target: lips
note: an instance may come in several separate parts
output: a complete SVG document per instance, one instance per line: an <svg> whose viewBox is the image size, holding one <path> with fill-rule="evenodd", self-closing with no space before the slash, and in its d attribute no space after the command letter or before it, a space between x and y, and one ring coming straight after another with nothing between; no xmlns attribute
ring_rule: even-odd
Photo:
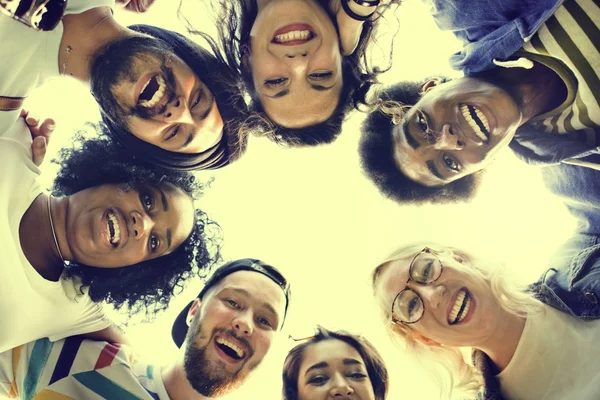
<svg viewBox="0 0 600 400"><path fill-rule="evenodd" d="M104 240L106 246L115 249L125 244L128 237L128 232L126 223L124 218L118 210L110 208L104 212L100 221L100 227L102 234L103 242Z"/></svg>
<svg viewBox="0 0 600 400"><path fill-rule="evenodd" d="M274 32L273 37L271 42L275 44L289 46L293 46L306 43L313 39L317 36L313 28L307 24L291 24L278 29Z"/></svg>
<svg viewBox="0 0 600 400"><path fill-rule="evenodd" d="M474 300L467 288L461 288L456 294L453 298L453 302L449 304L449 310L447 316L447 321L449 325L454 325L466 322L469 320L473 313L475 307Z"/></svg>

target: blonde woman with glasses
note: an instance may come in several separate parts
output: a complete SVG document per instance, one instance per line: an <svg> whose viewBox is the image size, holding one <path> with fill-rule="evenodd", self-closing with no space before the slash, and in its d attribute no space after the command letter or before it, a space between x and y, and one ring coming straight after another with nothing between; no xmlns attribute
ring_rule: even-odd
<svg viewBox="0 0 600 400"><path fill-rule="evenodd" d="M523 291L508 282L498 269L491 268L493 263L473 257L466 252L450 247L420 245L400 247L373 271L373 288L391 336L404 341L409 349L431 353L450 374L450 393L455 388L478 393L478 399L600 399L600 373L597 368L600 357L600 308L598 302L600 295L600 245L597 235L580 234L566 243L552 259L551 266L538 282ZM472 348L474 365L466 362L460 348Z"/></svg>

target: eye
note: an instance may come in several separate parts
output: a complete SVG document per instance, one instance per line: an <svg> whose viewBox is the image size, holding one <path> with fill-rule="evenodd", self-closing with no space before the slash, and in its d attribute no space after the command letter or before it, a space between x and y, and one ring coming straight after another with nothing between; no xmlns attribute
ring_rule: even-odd
<svg viewBox="0 0 600 400"><path fill-rule="evenodd" d="M262 325L271 328L273 327L271 323L268 319L263 317L260 317L256 320Z"/></svg>
<svg viewBox="0 0 600 400"><path fill-rule="evenodd" d="M203 92L204 91L200 90L198 92L197 98L194 102L191 107L191 109L194 109L201 101L203 97Z"/></svg>
<svg viewBox="0 0 600 400"><path fill-rule="evenodd" d="M309 75L309 78L315 80L325 80L330 78L333 76L333 72L331 71L327 71L325 72L313 73Z"/></svg>
<svg viewBox="0 0 600 400"><path fill-rule="evenodd" d="M318 375L313 377L308 380L308 384L317 385L317 386L322 385L327 382L329 378L326 376L322 375Z"/></svg>
<svg viewBox="0 0 600 400"><path fill-rule="evenodd" d="M154 204L154 200L152 196L148 194L144 194L142 197L142 204L146 211L148 211L152 210Z"/></svg>
<svg viewBox="0 0 600 400"><path fill-rule="evenodd" d="M171 139L177 135L179 133L180 127L178 124L173 131L163 140L166 141L167 141Z"/></svg>
<svg viewBox="0 0 600 400"><path fill-rule="evenodd" d="M272 87L281 86L287 82L288 80L288 78L282 77L281 78L277 78L269 79L265 80L264 84L269 87Z"/></svg>
<svg viewBox="0 0 600 400"><path fill-rule="evenodd" d="M447 168L454 172L458 172L460 170L460 166L459 165L453 158L446 154L442 154L442 159Z"/></svg>
<svg viewBox="0 0 600 400"><path fill-rule="evenodd" d="M426 133L430 131L429 126L427 120L425 116L421 111L417 112L415 121L417 125L421 131Z"/></svg>
<svg viewBox="0 0 600 400"><path fill-rule="evenodd" d="M363 379L367 377L368 376L362 373L358 372L357 373L353 373L349 375L348 376L348 377L359 380Z"/></svg>
<svg viewBox="0 0 600 400"><path fill-rule="evenodd" d="M152 234L150 236L148 244L151 252L155 252L158 248L159 245L159 241L156 235Z"/></svg>
<svg viewBox="0 0 600 400"><path fill-rule="evenodd" d="M408 307L408 315L411 316L413 316L412 315L417 307L418 307L420 300L416 297L415 297L409 302Z"/></svg>
<svg viewBox="0 0 600 400"><path fill-rule="evenodd" d="M238 302L232 299L225 299L225 302L230 306L233 308L238 309L242 308L241 307Z"/></svg>

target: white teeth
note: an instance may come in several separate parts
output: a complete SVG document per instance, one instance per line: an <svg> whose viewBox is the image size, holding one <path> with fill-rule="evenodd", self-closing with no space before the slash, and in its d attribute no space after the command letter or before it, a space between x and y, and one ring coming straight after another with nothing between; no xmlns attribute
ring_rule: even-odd
<svg viewBox="0 0 600 400"><path fill-rule="evenodd" d="M224 345L230 348L235 351L238 356L238 357L242 358L244 355L244 351L239 347L233 343L223 338L217 338L217 343Z"/></svg>
<svg viewBox="0 0 600 400"><path fill-rule="evenodd" d="M468 106L463 104L459 107L463 116L469 125L480 139L486 142L489 140L487 136L481 129L477 123L473 118L470 111ZM489 123L487 119L483 113L476 107L472 106L475 111L477 117L484 126L487 131L491 132Z"/></svg>
<svg viewBox="0 0 600 400"><path fill-rule="evenodd" d="M283 43L295 40L304 40L308 39L310 35L310 31L308 30L296 30L298 31L293 31L282 34L275 36L275 42L282 43Z"/></svg>
<svg viewBox="0 0 600 400"><path fill-rule="evenodd" d="M154 107L160 100L163 96L166 90L166 84L162 76L158 75L156 78L159 86L153 96L150 100L143 100L138 103L142 106L148 108ZM144 86L140 92L141 94L150 82L151 78Z"/></svg>
<svg viewBox="0 0 600 400"><path fill-rule="evenodd" d="M107 218L112 224L114 232L114 236L112 235L111 234L108 221L107 222L106 230L108 234L111 245L112 244L118 243L120 240L120 227L119 222L114 213L110 212L109 212L107 216Z"/></svg>
<svg viewBox="0 0 600 400"><path fill-rule="evenodd" d="M450 313L449 318L449 323L454 324L460 322L465 318L469 310L471 302L470 296L465 299L467 292L463 288L458 294L454 305ZM464 307L462 306L464 301ZM459 311L463 308L461 312Z"/></svg>

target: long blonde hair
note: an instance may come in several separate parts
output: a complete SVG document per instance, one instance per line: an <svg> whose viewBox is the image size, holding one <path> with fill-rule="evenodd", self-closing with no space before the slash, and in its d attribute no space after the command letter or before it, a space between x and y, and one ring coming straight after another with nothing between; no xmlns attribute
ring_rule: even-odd
<svg viewBox="0 0 600 400"><path fill-rule="evenodd" d="M544 308L541 303L525 292L525 288L521 287L506 279L503 273L502 264L496 261L485 260L453 247L432 244L419 243L400 247L383 260L374 270L372 274L372 286L380 306L387 330L394 342L398 345L404 344L406 348L416 353L417 359L433 358L439 363L438 368L433 368L433 372L440 384L444 394L451 398L455 390L474 396L483 385L483 378L480 371L467 362L460 348L442 345L430 346L414 338L415 329L409 324L395 324L391 322L391 306L380 297L375 290L382 270L390 261L409 260L425 247L432 247L438 254L460 258L487 282L493 295L498 299L501 307L507 312L522 317L540 312Z"/></svg>

